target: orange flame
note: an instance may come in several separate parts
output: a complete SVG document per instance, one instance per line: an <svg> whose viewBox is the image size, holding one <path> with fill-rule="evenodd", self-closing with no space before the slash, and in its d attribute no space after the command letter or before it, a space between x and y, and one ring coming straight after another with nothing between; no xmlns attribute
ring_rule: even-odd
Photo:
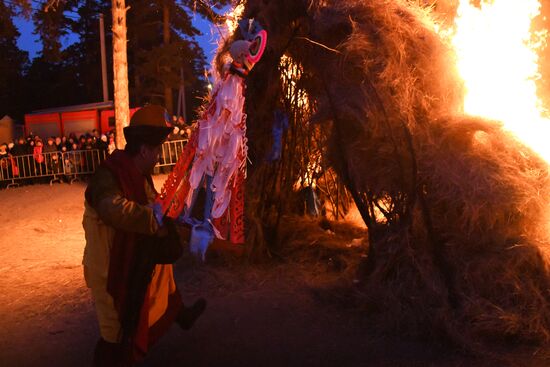
<svg viewBox="0 0 550 367"><path fill-rule="evenodd" d="M464 103L465 113L502 121L505 128L513 133L518 138L550 163L550 120L543 117L544 110L538 97L535 81L539 78L537 50L545 44L547 32L531 33L531 22L540 13L540 4L538 0L494 0L490 3L481 3L479 8L471 5L469 0L460 0L451 41L457 53L458 70L465 82L467 92Z"/></svg>
<svg viewBox="0 0 550 367"><path fill-rule="evenodd" d="M241 18L244 11L244 4L240 4L230 9L225 15L226 20L225 22L225 26L227 30L227 34L230 34L234 32L237 28L239 19Z"/></svg>

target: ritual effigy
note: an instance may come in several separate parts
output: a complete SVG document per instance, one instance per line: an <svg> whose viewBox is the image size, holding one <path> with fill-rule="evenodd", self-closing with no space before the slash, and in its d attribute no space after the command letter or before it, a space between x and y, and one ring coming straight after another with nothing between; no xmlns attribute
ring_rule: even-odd
<svg viewBox="0 0 550 367"><path fill-rule="evenodd" d="M191 227L190 245L193 252L199 252L203 259L207 248L214 239L227 240L234 244L241 244L245 242L244 223L244 181L246 177L247 148L244 82L249 72L260 59L266 47L267 33L258 23L251 19L244 19L239 26L242 38L233 42L229 50L230 60L224 64L222 71L215 81L209 101L203 111L196 128L172 172L164 184L157 201L160 205L164 214L173 218L178 218L179 222ZM199 195L202 189L205 196Z"/></svg>

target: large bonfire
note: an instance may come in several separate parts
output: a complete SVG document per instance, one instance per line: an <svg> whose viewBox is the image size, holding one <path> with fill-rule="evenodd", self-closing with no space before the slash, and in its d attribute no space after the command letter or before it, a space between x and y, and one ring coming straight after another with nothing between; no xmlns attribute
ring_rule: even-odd
<svg viewBox="0 0 550 367"><path fill-rule="evenodd" d="M335 172L359 210L369 232L369 250L362 291L368 311L380 326L416 335L444 337L467 347L506 340L550 342L550 278L545 251L550 242L550 179L548 163L498 121L464 114L465 82L457 70L455 56L427 9L404 0L245 0L243 17L256 19L269 31L269 43L263 58L247 78L249 152L252 160L247 183L249 238L257 250L268 248L275 241L281 214L291 211L291 199L297 184L314 173L319 185L325 185L327 195L340 187L328 184L326 178ZM280 162L265 161L271 145L271 124L276 108L287 112L291 121ZM230 42L240 36L236 31L217 55L221 60ZM348 208L346 200L338 201L336 210ZM526 125L534 117L524 115Z"/></svg>

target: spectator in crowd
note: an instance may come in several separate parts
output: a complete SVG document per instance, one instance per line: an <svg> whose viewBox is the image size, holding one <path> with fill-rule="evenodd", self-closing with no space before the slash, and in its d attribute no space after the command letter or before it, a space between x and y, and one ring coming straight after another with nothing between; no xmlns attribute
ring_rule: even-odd
<svg viewBox="0 0 550 367"><path fill-rule="evenodd" d="M73 147L76 142L75 138L71 137L69 137L69 138L66 145L67 151L70 151L75 150ZM77 150L79 149L75 149Z"/></svg>
<svg viewBox="0 0 550 367"><path fill-rule="evenodd" d="M44 154L45 159L46 171L47 173L51 173L53 170L53 155L57 156L57 148L55 144L55 138L53 137L49 137L46 144L43 148L42 151Z"/></svg>
<svg viewBox="0 0 550 367"><path fill-rule="evenodd" d="M62 164L63 164L61 156L56 152L56 153L51 155L51 172L55 175L62 173L63 169Z"/></svg>
<svg viewBox="0 0 550 367"><path fill-rule="evenodd" d="M190 126L184 125L180 128L180 129L179 133L181 137L181 139L186 140L186 141L189 140L191 134L191 130Z"/></svg>
<svg viewBox="0 0 550 367"><path fill-rule="evenodd" d="M72 152L70 156L71 158L75 173L78 172L82 170L83 161L80 154L74 152L79 150L79 147L77 143L73 143L71 150Z"/></svg>
<svg viewBox="0 0 550 367"><path fill-rule="evenodd" d="M24 138L20 137L21 138L17 139L16 143L12 149L11 150L11 154L14 156L21 156L29 154L29 151L28 146Z"/></svg>
<svg viewBox="0 0 550 367"><path fill-rule="evenodd" d="M98 149L101 153L102 154L106 153L106 152L108 148L108 139L106 135L104 134L102 134L100 138L96 143L96 149Z"/></svg>
<svg viewBox="0 0 550 367"><path fill-rule="evenodd" d="M8 152L8 147L7 143L3 143L1 144L0 145L0 159L5 158L7 158L9 153Z"/></svg>
<svg viewBox="0 0 550 367"><path fill-rule="evenodd" d="M85 154L83 161L83 164L85 167L86 172L93 172L98 163L98 159L92 151L94 148L94 143L92 135L87 135L86 138L84 145L80 147L81 149L86 151Z"/></svg>
<svg viewBox="0 0 550 367"><path fill-rule="evenodd" d="M72 139L73 142L78 142L78 137L77 139L76 133L72 132L71 132L68 137L69 141ZM71 144L72 146L72 143ZM69 150L69 147L68 148Z"/></svg>
<svg viewBox="0 0 550 367"><path fill-rule="evenodd" d="M12 177L11 166L11 156L8 152L8 147L7 143L4 143L0 144L0 179L7 179Z"/></svg>
<svg viewBox="0 0 550 367"><path fill-rule="evenodd" d="M53 137L48 137L47 140L46 144L43 148L43 151L44 153L49 152L56 152L57 150L57 148L55 144L55 138Z"/></svg>
<svg viewBox="0 0 550 367"><path fill-rule="evenodd" d="M183 140L182 134L181 136L180 134L181 130L180 129L178 126L174 126L172 131L168 137L168 141L170 141Z"/></svg>
<svg viewBox="0 0 550 367"><path fill-rule="evenodd" d="M100 140L100 136L99 132L95 129L93 129L92 132L91 137L94 143L95 142L96 142Z"/></svg>
<svg viewBox="0 0 550 367"><path fill-rule="evenodd" d="M66 139L64 136L63 138L59 137L55 137L55 144L57 151L61 151L62 146L64 145L63 140L64 137L66 141Z"/></svg>
<svg viewBox="0 0 550 367"><path fill-rule="evenodd" d="M109 137L108 150L108 154L112 154L116 149L115 138L113 134L112 133Z"/></svg>
<svg viewBox="0 0 550 367"><path fill-rule="evenodd" d="M50 146L50 139L48 139L48 144L45 148L45 152L49 152L51 154L46 155L46 159L48 163L48 168L49 172L55 175L61 173L63 170L62 163L63 165L59 150L62 144L62 141L60 137L52 137L52 143Z"/></svg>
<svg viewBox="0 0 550 367"><path fill-rule="evenodd" d="M64 167L65 179L69 182L73 182L71 181L75 179L76 169L74 161L75 161L75 155L72 151L72 147L70 151L69 152L66 147L61 148L67 150L67 151L63 156L63 163L62 163ZM76 145L75 143L72 144Z"/></svg>
<svg viewBox="0 0 550 367"><path fill-rule="evenodd" d="M86 138L85 142L83 146L81 146L81 149L85 150L89 150L94 149L94 141L92 136L91 135L87 135Z"/></svg>
<svg viewBox="0 0 550 367"><path fill-rule="evenodd" d="M29 156L30 152L29 147L24 137L20 137L14 146L11 150L11 154L14 156L15 162L19 170L19 176L24 177L28 177L30 170L30 158ZM28 179L24 179L23 183L29 183Z"/></svg>
<svg viewBox="0 0 550 367"><path fill-rule="evenodd" d="M45 164L45 158L43 152L43 144L41 140L40 139L36 139L35 138L36 142L33 148L33 153L34 163L32 168L30 169L34 168L34 174L39 175L43 175L46 173Z"/></svg>

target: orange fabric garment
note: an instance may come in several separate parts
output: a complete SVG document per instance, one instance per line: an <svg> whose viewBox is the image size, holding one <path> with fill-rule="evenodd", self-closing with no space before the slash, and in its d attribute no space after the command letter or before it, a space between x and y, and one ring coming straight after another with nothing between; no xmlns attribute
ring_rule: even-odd
<svg viewBox="0 0 550 367"><path fill-rule="evenodd" d="M155 246L154 236L139 235L137 231L125 230L115 227L113 242L109 252L108 271L106 290L112 297L114 306L121 322L125 336L132 344L133 361L140 361L145 355L150 347L173 323L182 305L181 299L173 277L172 265L159 265L151 264L148 257L147 246ZM110 171L118 185L119 194L128 200L141 205L145 205L149 203L145 188L148 183L153 188L151 176L144 176L138 171L130 157L124 151L115 151L104 163L104 167ZM93 191L88 186L86 201L93 203ZM124 325L131 325L125 330ZM100 211L105 208L96 208Z"/></svg>
<svg viewBox="0 0 550 367"><path fill-rule="evenodd" d="M148 324L150 327L157 323L165 313L168 308L168 301L171 294L175 293L177 289L173 274L173 266L170 264L157 264L153 276L149 285L148 298L149 296L149 305Z"/></svg>

